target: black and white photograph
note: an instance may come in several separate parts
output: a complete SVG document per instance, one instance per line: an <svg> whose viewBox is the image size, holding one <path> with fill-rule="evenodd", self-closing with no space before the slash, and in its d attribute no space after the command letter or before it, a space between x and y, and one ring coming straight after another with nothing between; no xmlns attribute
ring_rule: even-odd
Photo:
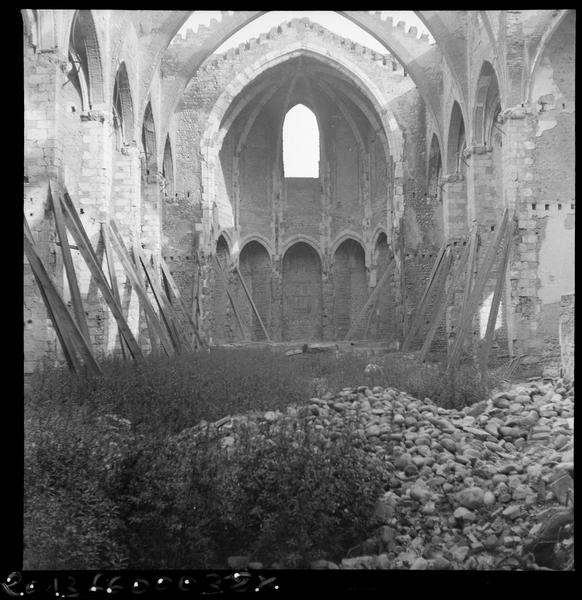
<svg viewBox="0 0 582 600"><path fill-rule="evenodd" d="M346 572L427 571L574 571L575 10L267 11L84 9L22 9L23 45L23 419L22 572L215 572L224 577L221 589L279 590L276 574L298 571L338 581ZM194 575L92 580L90 591L113 594L122 589L193 589ZM12 595L33 593L40 583L15 571L0 584ZM66 596L55 576L50 595Z"/></svg>

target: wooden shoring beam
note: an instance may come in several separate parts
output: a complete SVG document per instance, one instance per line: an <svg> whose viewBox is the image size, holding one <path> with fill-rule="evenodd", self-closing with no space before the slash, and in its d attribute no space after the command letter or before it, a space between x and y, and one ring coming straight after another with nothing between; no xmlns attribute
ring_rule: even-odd
<svg viewBox="0 0 582 600"><path fill-rule="evenodd" d="M377 309L380 297L380 294L378 293L375 298L372 304L371 310L369 312L363 334L363 339L366 340L368 339L368 334L371 324L374 313ZM388 281L388 277L384 277L386 271L385 272L380 279L383 285ZM386 269L386 270L390 270L393 264L393 260L390 260ZM376 286L380 285L380 281Z"/></svg>
<svg viewBox="0 0 582 600"><path fill-rule="evenodd" d="M250 293L248 289L245 281L238 267L235 265L235 270L239 278L245 293L249 301L253 311L261 327L267 341L270 341L270 338L262 319L258 311Z"/></svg>
<svg viewBox="0 0 582 600"><path fill-rule="evenodd" d="M168 266L163 257L160 257L160 259L154 258L154 266L158 261L162 275L169 286L181 310L192 330L199 344L203 347L204 343L199 333L198 329L190 313L185 306L179 289L172 275Z"/></svg>
<svg viewBox="0 0 582 600"><path fill-rule="evenodd" d="M465 337L470 327L471 322L479 303L497 251L501 240L507 228L508 222L508 209L505 208L499 224L498 225L495 236L487 248L483 261L480 267L472 290L466 305L462 320L458 329L457 334L448 363L448 368L456 368L460 359Z"/></svg>
<svg viewBox="0 0 582 600"><path fill-rule="evenodd" d="M81 373L83 366L93 375L100 375L102 372L93 354L92 350L77 324L69 312L65 303L47 272L35 248L33 239L26 223L24 227L23 244L24 250L47 310L52 321L68 365L75 373ZM84 361L82 365L75 353L76 351Z"/></svg>
<svg viewBox="0 0 582 600"><path fill-rule="evenodd" d="M461 308L461 316L459 320L459 325L465 320L468 307L468 303L474 283L477 257L478 235L478 229L476 221L474 221L472 227L469 246L469 256L467 266L467 273L464 287L463 302Z"/></svg>
<svg viewBox="0 0 582 600"><path fill-rule="evenodd" d="M154 356L160 355L162 346L159 338L156 332L155 325L152 325L152 319L151 315L143 306L141 301L139 301L140 319L142 311L145 319L146 327L148 332L150 347L150 353ZM134 270L144 291L147 293L148 283L147 276L144 281L142 275L142 268L135 248L138 246L134 240L132 248L128 252L129 257ZM160 318L156 313L156 317L159 324L162 325Z"/></svg>
<svg viewBox="0 0 582 600"><path fill-rule="evenodd" d="M176 339L176 335L172 327L171 322L166 322L165 315L159 307L159 303L145 267L143 267L140 259L141 249L137 241L133 240L132 248L129 253L134 269L145 292L148 293L148 284L155 302L155 306L150 299L153 309L157 304L159 313L155 313L159 324L166 332L173 346L175 352L179 352L179 343ZM157 355L160 353L161 341L156 332L155 326L151 324L152 317L150 313L143 309L149 336L152 354Z"/></svg>
<svg viewBox="0 0 582 600"><path fill-rule="evenodd" d="M134 250L141 263L146 275L159 308L160 314L164 321L177 352L181 352L186 349L193 349L190 342L184 334L182 325L174 309L160 284L158 273L160 272L152 269L143 252L136 244Z"/></svg>
<svg viewBox="0 0 582 600"><path fill-rule="evenodd" d="M185 348L189 351L197 349L197 339L188 318L188 314L184 310L182 303L172 298L171 288L162 270L158 257L154 253L151 256L151 268L156 276L156 280L161 291L163 299L169 308L168 309L171 313L175 331L180 337Z"/></svg>
<svg viewBox="0 0 582 600"><path fill-rule="evenodd" d="M243 339L250 339L251 336L247 336L247 333L244 327L236 306L236 303L231 293L228 283L226 275L223 270L222 266L219 261L215 254L213 254L213 259L215 263L217 272L219 273L223 280L226 292L234 312Z"/></svg>
<svg viewBox="0 0 582 600"><path fill-rule="evenodd" d="M191 312L187 312L188 318L193 324L196 335L200 346L205 347L206 345L205 341L203 341L202 337L199 333L199 311L200 313L199 304L200 281L201 267L198 257L196 257L195 261L192 285L192 301ZM166 277L166 282L170 280Z"/></svg>
<svg viewBox="0 0 582 600"><path fill-rule="evenodd" d="M481 373L484 375L487 369L492 342L503 290L505 281L505 276L509 259L511 236L511 229L507 227L505 233L505 237L502 249L499 272L498 272L487 324L486 331L481 349L479 360Z"/></svg>
<svg viewBox="0 0 582 600"><path fill-rule="evenodd" d="M61 202L58 197L61 195L58 185L54 185L56 189L53 193L53 186L49 181L49 194L50 200L53 210L56 228L61 247L62 256L71 297L74 316L81 332L85 338L89 346L91 346L91 341L85 313L74 266L68 240L67 232L63 214ZM53 194L57 195L56 200Z"/></svg>
<svg viewBox="0 0 582 600"><path fill-rule="evenodd" d="M428 331L419 354L419 361L423 362L429 350L439 325L443 318L449 305L466 265L469 254L469 246L467 246L461 257L453 276L449 287L446 286L446 280L453 262L452 253L449 256L449 261L445 273L443 290L445 290L444 298L437 303L437 308L431 320Z"/></svg>
<svg viewBox="0 0 582 600"><path fill-rule="evenodd" d="M92 246L68 194L66 192L62 198L65 217L68 228L76 242L80 252L108 306L117 322L119 328L125 340L133 358L139 360L144 359L138 344L125 319L120 304L116 301L111 288L101 268L99 260Z"/></svg>
<svg viewBox="0 0 582 600"><path fill-rule="evenodd" d="M174 355L174 348L172 343L161 324L144 288L140 277L134 266L133 262L114 221L110 221L109 227L112 234L111 238L113 246L138 297L148 320L148 325L159 339L165 352L169 356Z"/></svg>
<svg viewBox="0 0 582 600"><path fill-rule="evenodd" d="M380 280L376 285L374 289L369 296L366 302L354 320L354 321L344 338L344 341L348 341L354 334L371 305L376 301L382 287L387 280L390 273L390 268L395 259L391 259L386 267L386 269Z"/></svg>
<svg viewBox="0 0 582 600"><path fill-rule="evenodd" d="M404 217L401 216L399 220L399 225L397 241L397 245L400 256L400 283L402 307L402 339L404 339L408 324L408 303L406 291L406 267L405 244L404 234L405 224Z"/></svg>
<svg viewBox="0 0 582 600"><path fill-rule="evenodd" d="M64 338L62 332L58 326L55 314L51 307L51 304L38 276L37 275L33 266L31 264L31 269L35 278L37 285L46 308L55 330L69 368L74 372L79 372L81 365L74 351L74 347L69 345L70 342ZM24 235L28 240L34 250L34 240L26 219L24 216Z"/></svg>
<svg viewBox="0 0 582 600"><path fill-rule="evenodd" d="M407 352L410 346L421 326L425 314L428 307L428 301L434 288L435 281L440 273L441 267L447 246L446 240L440 248L432 268L428 279L411 324L403 342L401 349L402 352Z"/></svg>
<svg viewBox="0 0 582 600"><path fill-rule="evenodd" d="M104 244L105 256L107 263L111 289L114 297L121 309L122 306L121 297L120 295L115 268L112 246L107 229L103 223L101 223L101 234ZM126 348L126 343L118 323L118 333L119 343L122 353L123 358L127 359Z"/></svg>

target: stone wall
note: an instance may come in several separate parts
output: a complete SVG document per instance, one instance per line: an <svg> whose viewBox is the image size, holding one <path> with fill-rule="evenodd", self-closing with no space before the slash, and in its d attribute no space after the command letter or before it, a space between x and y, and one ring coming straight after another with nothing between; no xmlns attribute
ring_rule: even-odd
<svg viewBox="0 0 582 600"><path fill-rule="evenodd" d="M114 217L127 244L165 257L192 313L200 316L204 336L230 341L242 337L228 300L217 325L212 293L217 281L211 258L220 235L224 235L230 267L236 265L248 241L263 245L259 272L252 259L240 262L252 289L265 289L264 270L271 268L270 309L263 308L273 339L285 338L285 255L298 243L311 245L320 262L320 318L313 334L323 339L337 338L339 246L348 239L362 247L364 262L357 267L358 302L350 304L350 320L355 319L356 305L379 283L387 256L394 256L388 284L368 322L371 336L397 347L423 290L439 245L449 237L457 259L473 218L479 226L479 266L503 207L516 212L501 320L493 346L500 357L518 353L531 373L559 369L565 355L559 332L563 298L574 293L575 167L575 11L458 11L438 16L428 11L423 15L438 43L434 44L377 15L350 10L345 15L366 27L394 53L378 54L305 20L289 22L222 55L209 55L231 31L257 15L251 11L236 13L169 44L188 12L106 10L84 11L86 46L91 55L85 88L72 77L69 43L76 10L24 10L24 210L38 250L65 302L70 302L48 198L49 177L67 188L97 252L101 225ZM281 130L284 114L297 102L305 103L318 117L321 142L319 178L286 180L282 171ZM64 359L26 259L24 263L24 368L28 374L44 361L60 363ZM99 357L119 350L117 328L76 248L72 250L93 344ZM152 347L142 309L117 260L115 265L128 322L146 352ZM442 351L454 337L463 287L463 282L432 347ZM122 67L128 75L124 90L124 137L119 144L114 107L114 82ZM254 339L261 335L237 278L230 273L230 284ZM473 326L475 350L479 348L486 305L494 286L494 270ZM172 193L160 194L158 172L168 152L172 157ZM439 177L428 166L434 135L442 161ZM147 161L139 145L145 121L149 133ZM460 117L466 149L456 167L452 157L460 148ZM380 235L386 235L385 247L377 248Z"/></svg>

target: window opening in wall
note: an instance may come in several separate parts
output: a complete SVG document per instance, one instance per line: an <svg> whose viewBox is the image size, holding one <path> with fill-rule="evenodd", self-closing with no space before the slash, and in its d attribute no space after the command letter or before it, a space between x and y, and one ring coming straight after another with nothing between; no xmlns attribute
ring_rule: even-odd
<svg viewBox="0 0 582 600"><path fill-rule="evenodd" d="M550 207L550 206L549 204L545 204L545 210L548 211Z"/></svg>
<svg viewBox="0 0 582 600"><path fill-rule="evenodd" d="M302 104L297 104L287 112L283 126L283 159L284 177L319 178L319 160L320 156L319 139L319 130L316 117L310 109Z"/></svg>

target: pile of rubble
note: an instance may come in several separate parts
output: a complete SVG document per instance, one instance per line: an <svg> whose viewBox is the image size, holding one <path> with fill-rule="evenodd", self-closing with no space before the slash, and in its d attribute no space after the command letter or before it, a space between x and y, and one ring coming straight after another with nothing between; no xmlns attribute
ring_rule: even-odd
<svg viewBox="0 0 582 600"><path fill-rule="evenodd" d="M338 563L322 560L312 563L312 568L323 569L565 569L573 569L573 382L564 379L540 380L509 386L487 400L461 410L441 408L427 398L421 400L395 389L359 387L313 399L306 405L289 407L286 414L273 411L251 417L269 421L306 415L333 439L341 434L347 418L356 418L358 423L356 443L366 450L381 454L390 474L389 488L376 504L375 516L379 526L375 535L354 548ZM226 446L234 442L229 426L229 417L219 421Z"/></svg>

